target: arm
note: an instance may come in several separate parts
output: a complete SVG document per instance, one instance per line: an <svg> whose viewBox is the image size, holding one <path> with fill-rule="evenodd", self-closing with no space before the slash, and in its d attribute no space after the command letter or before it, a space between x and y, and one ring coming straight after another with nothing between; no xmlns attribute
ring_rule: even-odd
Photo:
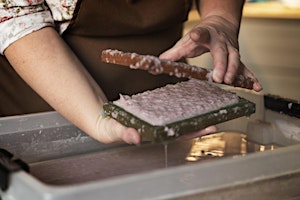
<svg viewBox="0 0 300 200"><path fill-rule="evenodd" d="M210 51L214 61L213 78L215 82L224 82L228 84L231 84L236 74L242 74L253 79L254 83L253 87L255 91L260 91L262 88L258 81L252 72L250 72L240 60L238 37L244 0L201 0L199 3L199 11L201 15L201 19L198 25L196 26L180 40L176 43L174 47L163 53L160 57L164 59L177 60L183 57L187 57L189 58L198 56Z"/></svg>
<svg viewBox="0 0 300 200"><path fill-rule="evenodd" d="M133 129L127 128L120 124L110 118L104 118L100 115L100 111L106 98L99 87L94 81L74 54L61 38L54 28L54 18L59 21L60 19L67 20L72 18L72 8L61 5L60 9L50 11L43 1L18 1L12 0L0 3L0 50L7 58L18 74L43 98L55 109L65 117L89 135L102 142L109 143L122 140L128 143L140 143L140 137L138 132ZM64 13L65 9L69 12Z"/></svg>
<svg viewBox="0 0 300 200"><path fill-rule="evenodd" d="M245 0L200 0L199 3L199 11L202 19L204 19L211 16L218 16L224 18L234 26L237 32L236 34L238 34L239 29L240 25L243 7Z"/></svg>
<svg viewBox="0 0 300 200"><path fill-rule="evenodd" d="M127 128L113 120L109 118L103 118L99 113L106 99L101 90L84 68L80 62L54 29L50 27L47 27L23 37L10 45L4 52L5 55L19 75L40 95L55 109L70 121L91 136L100 141L106 143L114 142L122 139L126 142L131 143L140 143L139 134L133 129Z"/></svg>

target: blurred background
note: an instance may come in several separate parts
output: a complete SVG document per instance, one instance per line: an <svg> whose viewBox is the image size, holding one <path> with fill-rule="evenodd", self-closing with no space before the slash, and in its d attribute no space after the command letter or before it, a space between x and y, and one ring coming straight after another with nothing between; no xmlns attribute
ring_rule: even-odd
<svg viewBox="0 0 300 200"><path fill-rule="evenodd" d="M280 0L274 1L250 0L246 2L243 12L243 16L240 33L240 48L241 58L245 65L253 71L263 86L263 93L275 95L295 100L300 102L300 0ZM213 67L211 55L209 53L197 58L189 59L188 63L211 68ZM185 32L196 25L199 15L194 8L189 16L189 19L185 25Z"/></svg>

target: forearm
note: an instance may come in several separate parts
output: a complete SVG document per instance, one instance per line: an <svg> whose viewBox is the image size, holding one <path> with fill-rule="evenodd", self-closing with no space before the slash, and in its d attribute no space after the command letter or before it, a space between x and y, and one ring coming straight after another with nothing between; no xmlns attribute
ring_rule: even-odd
<svg viewBox="0 0 300 200"><path fill-rule="evenodd" d="M200 0L199 3L199 11L201 15L201 18L204 19L210 16L216 15L224 18L230 22L236 27L237 31L239 30L243 7L245 1L243 0Z"/></svg>
<svg viewBox="0 0 300 200"><path fill-rule="evenodd" d="M6 49L4 53L7 58L20 76L40 95L55 109L80 128L91 135L96 134L96 125L100 110L104 101L106 100L101 90L93 80L76 57L60 37L53 28L45 28L28 35L18 40Z"/></svg>

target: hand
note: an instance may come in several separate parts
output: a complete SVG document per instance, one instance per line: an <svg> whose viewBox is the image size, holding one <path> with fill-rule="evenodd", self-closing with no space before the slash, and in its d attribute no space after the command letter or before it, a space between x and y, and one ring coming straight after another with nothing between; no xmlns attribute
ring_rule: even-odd
<svg viewBox="0 0 300 200"><path fill-rule="evenodd" d="M105 143L112 143L119 142L123 141L129 144L139 144L141 141L141 137L137 130L133 129L135 128L126 127L121 124L112 118L110 117L105 117L101 115L99 115L99 117L97 121L97 128L98 134L93 137L99 141Z"/></svg>
<svg viewBox="0 0 300 200"><path fill-rule="evenodd" d="M199 56L210 51L214 61L213 80L218 83L224 82L230 85L234 79L235 75L240 74L252 78L254 81L253 88L256 92L262 90L262 87L252 72L244 66L240 59L238 39L238 28L223 17L213 15L205 18L195 27L178 41L172 48L160 55L160 59L167 59L175 61L184 57L189 58Z"/></svg>

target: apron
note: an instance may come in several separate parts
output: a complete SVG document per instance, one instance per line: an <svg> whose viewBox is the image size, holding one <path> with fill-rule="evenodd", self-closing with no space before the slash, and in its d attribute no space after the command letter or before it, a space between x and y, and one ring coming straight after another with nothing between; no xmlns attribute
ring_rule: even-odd
<svg viewBox="0 0 300 200"><path fill-rule="evenodd" d="M115 49L142 54L146 54L157 55L171 47L181 38L183 23L187 18L192 2L189 0L122 0L83 0L78 8L78 11L72 25L68 29L63 36L65 40L77 55L102 89L109 101L118 99L120 93L130 95L163 86L169 83L174 83L179 81L180 79L166 75L158 75L154 76L145 71L133 70L123 66L102 63L100 55L103 49Z"/></svg>
<svg viewBox="0 0 300 200"><path fill-rule="evenodd" d="M12 115L16 115L23 114L40 112L53 110L41 97L30 88L27 84L14 70L4 56L0 55L0 117Z"/></svg>
<svg viewBox="0 0 300 200"><path fill-rule="evenodd" d="M120 94L125 94L130 95L163 86L169 83L174 83L184 79L175 78L167 75L152 75L145 71L139 70L133 70L126 67L101 62L101 51L105 49L115 49L142 54L158 55L172 46L181 38L182 34L183 22L186 20L192 4L192 0L166 0L162 1L158 0L79 0L76 9L74 17L69 27L62 36L84 65L92 76L100 86L107 97L110 101L118 99ZM45 102L21 80L18 75L13 75L14 71L9 65L4 69L9 71L4 81L0 80L0 116L15 114L19 114L51 110L50 106ZM8 65L6 60L2 57L0 60L1 64L0 69L2 72L3 65ZM7 104L12 104L8 108ZM5 98L1 98L4 94Z"/></svg>

